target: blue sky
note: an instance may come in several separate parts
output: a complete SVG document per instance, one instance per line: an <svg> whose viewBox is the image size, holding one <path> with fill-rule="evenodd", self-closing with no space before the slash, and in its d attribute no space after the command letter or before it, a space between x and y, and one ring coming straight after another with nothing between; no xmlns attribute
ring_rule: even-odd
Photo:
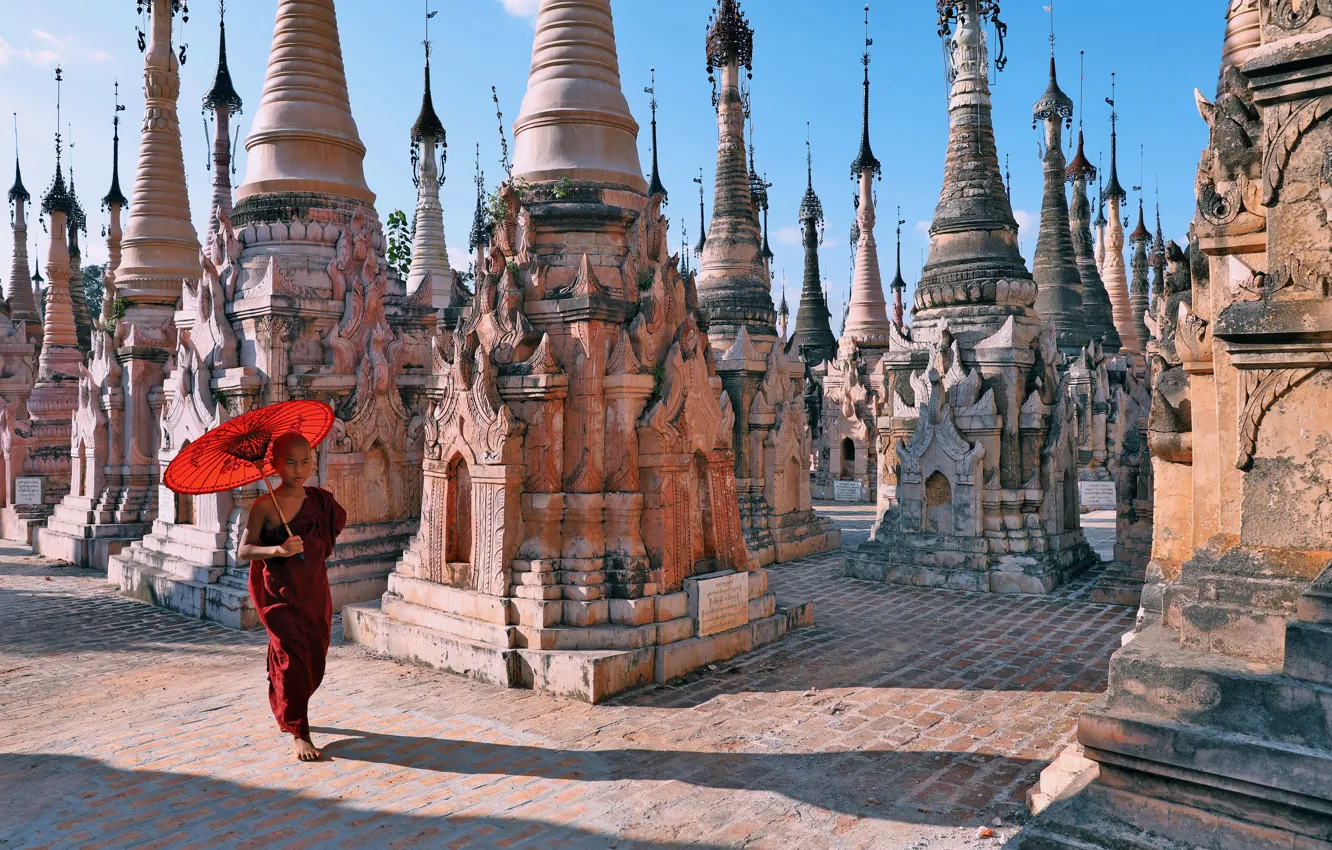
<svg viewBox="0 0 1332 850"><path fill-rule="evenodd" d="M783 271L794 310L804 264L795 217L805 186L805 122L811 122L815 186L827 213L827 241L821 255L837 329L849 274L847 235L853 215L849 166L859 145L863 0L749 0L743 4L756 31L753 100L759 166L772 184L770 217L777 299ZM1085 124L1092 161L1103 150L1108 163L1110 71L1118 70L1121 178L1126 187L1139 184L1139 146L1146 145L1144 176L1150 217L1157 178L1167 238L1183 239L1193 212L1192 186L1206 131L1193 103L1193 88L1214 92L1227 0L1175 0L1169 25L1161 24L1159 2L1055 0L1060 80L1065 92L1079 101L1079 50L1086 50ZM122 126L122 182L131 199L143 100L133 0L63 0L52 3L11 3L0 25L0 115L18 112L25 184L37 196L52 177L56 62L65 67L64 112L80 196L90 216L85 259L105 260L98 200L110 184L112 83L119 78L126 119ZM902 206L904 267L908 282L917 278L941 181L947 126L942 56L930 0L874 0L871 10L874 149L885 170L878 188L880 251L886 280L892 275L894 206ZM432 23L435 104L450 136L444 195L446 236L455 261L463 261L474 201L473 164L476 142L489 185L499 179L499 138L489 87L497 85L506 123L511 126L525 88L537 0L429 0L439 14ZM614 0L623 85L638 121L644 168L649 164L648 68L656 65L661 171L670 196L673 242L678 244L682 220L697 240L697 175L703 167L709 214L717 134L703 58L703 37L713 0ZM367 148L366 173L382 216L414 205L407 134L420 106L423 0L344 0L337 7L353 110ZM1014 202L1026 257L1034 251L1041 196L1041 170L1030 110L1045 88L1049 56L1047 0L1004 0L1009 63L994 87L995 123L1001 158L1010 157ZM208 149L199 103L215 72L218 11L213 0L192 0L180 106L186 165L196 228L205 220ZM246 133L259 100L277 0L230 0L227 13L230 67L247 109L239 127ZM8 188L12 139L7 127L0 144L0 178ZM0 228L0 274L9 271L11 233ZM242 149L235 183L246 173Z"/></svg>

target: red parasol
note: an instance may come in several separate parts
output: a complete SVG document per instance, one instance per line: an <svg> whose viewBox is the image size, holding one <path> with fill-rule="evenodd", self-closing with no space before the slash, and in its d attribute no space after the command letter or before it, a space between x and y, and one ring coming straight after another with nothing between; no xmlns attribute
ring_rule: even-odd
<svg viewBox="0 0 1332 850"><path fill-rule="evenodd" d="M278 475L271 462L271 445L279 436L298 432L313 446L321 442L331 429L335 413L327 404L312 400L295 400L276 404L254 410L226 422L190 444L171 461L163 477L164 484L174 492L187 495L211 494L242 487L262 479L273 493L269 476ZM286 527L288 522L278 507L279 517Z"/></svg>

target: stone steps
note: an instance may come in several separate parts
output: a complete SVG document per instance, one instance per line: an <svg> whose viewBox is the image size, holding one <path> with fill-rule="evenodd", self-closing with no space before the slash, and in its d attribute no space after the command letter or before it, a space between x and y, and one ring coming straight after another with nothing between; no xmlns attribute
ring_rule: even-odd
<svg viewBox="0 0 1332 850"><path fill-rule="evenodd" d="M1287 616L1250 606L1209 602L1194 602L1181 605L1179 624L1181 645L1186 648L1252 660L1280 664L1283 659Z"/></svg>

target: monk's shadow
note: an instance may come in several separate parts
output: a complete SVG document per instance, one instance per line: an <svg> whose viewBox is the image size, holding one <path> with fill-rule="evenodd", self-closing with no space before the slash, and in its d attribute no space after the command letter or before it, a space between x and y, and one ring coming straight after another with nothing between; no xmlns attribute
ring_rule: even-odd
<svg viewBox="0 0 1332 850"><path fill-rule="evenodd" d="M704 788L734 791L768 791L829 810L856 816L952 826L973 822L979 809L988 816L1011 815L1018 805L1004 793L1017 782L1021 788L1033 783L1044 762L998 755L959 752L870 750L812 753L697 752L669 749L576 750L397 735L332 727L314 727L312 732L337 739L318 741L327 757L463 775L498 775L585 782L681 782ZM945 773L986 774L974 793L958 799L955 805L922 807L911 797Z"/></svg>

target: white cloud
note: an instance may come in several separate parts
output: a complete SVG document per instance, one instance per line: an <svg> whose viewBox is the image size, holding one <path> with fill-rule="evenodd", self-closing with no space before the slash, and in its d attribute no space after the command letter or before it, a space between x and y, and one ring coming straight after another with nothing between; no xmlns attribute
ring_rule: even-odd
<svg viewBox="0 0 1332 850"><path fill-rule="evenodd" d="M1038 216L1023 210L1015 210L1013 214L1016 221L1019 226L1019 238L1029 234L1037 227L1038 221Z"/></svg>
<svg viewBox="0 0 1332 850"><path fill-rule="evenodd" d="M461 272L467 271L472 261L472 256L467 252L465 248L458 248L450 246L448 250L448 256L450 265L453 270Z"/></svg>
<svg viewBox="0 0 1332 850"><path fill-rule="evenodd" d="M928 237L931 225L930 221L921 220L916 223L914 227L916 232Z"/></svg>
<svg viewBox="0 0 1332 850"><path fill-rule="evenodd" d="M532 17L536 15L538 11L540 0L500 0L506 11L511 15L522 17Z"/></svg>
<svg viewBox="0 0 1332 850"><path fill-rule="evenodd" d="M787 226L779 229L776 233L777 243L784 245L798 245L802 244L802 233L800 227L791 226Z"/></svg>
<svg viewBox="0 0 1332 850"><path fill-rule="evenodd" d="M51 66L60 58L57 52L50 50L37 50L16 48L4 39L0 37L0 66L8 65L15 58L38 66Z"/></svg>

